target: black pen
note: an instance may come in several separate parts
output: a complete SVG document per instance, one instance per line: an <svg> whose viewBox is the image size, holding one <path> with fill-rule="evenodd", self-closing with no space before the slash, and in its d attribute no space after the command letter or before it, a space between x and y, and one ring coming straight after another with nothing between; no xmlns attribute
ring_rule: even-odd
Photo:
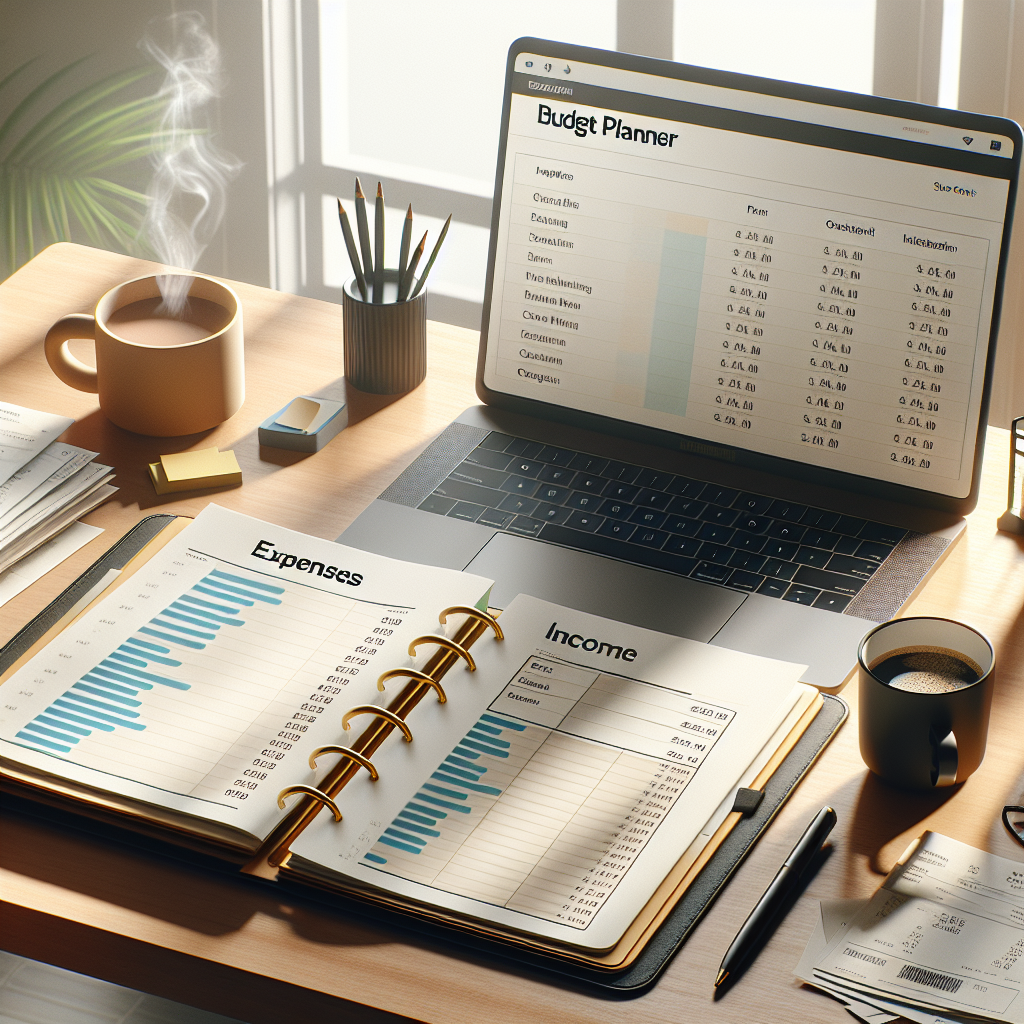
<svg viewBox="0 0 1024 1024"><path fill-rule="evenodd" d="M736 969L755 942L769 925L777 911L819 850L837 822L837 815L831 807L826 806L819 811L785 861L775 877L750 914L731 944L722 961L715 984L719 988Z"/></svg>

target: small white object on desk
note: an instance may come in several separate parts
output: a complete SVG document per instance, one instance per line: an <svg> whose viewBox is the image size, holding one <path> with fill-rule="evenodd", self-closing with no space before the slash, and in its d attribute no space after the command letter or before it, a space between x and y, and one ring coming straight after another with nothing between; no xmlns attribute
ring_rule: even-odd
<svg viewBox="0 0 1024 1024"><path fill-rule="evenodd" d="M6 603L69 557L101 533L104 529L79 522L73 522L68 528L0 575L0 606Z"/></svg>
<svg viewBox="0 0 1024 1024"><path fill-rule="evenodd" d="M284 408L261 424L258 432L260 445L308 453L316 453L348 425L348 411L345 402L308 396L298 396Z"/></svg>

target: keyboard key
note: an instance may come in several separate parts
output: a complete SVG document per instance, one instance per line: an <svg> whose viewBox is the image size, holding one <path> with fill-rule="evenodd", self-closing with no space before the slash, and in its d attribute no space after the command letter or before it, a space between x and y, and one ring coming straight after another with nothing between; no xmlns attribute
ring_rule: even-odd
<svg viewBox="0 0 1024 1024"><path fill-rule="evenodd" d="M836 573L805 566L801 566L793 577L793 582L823 590L831 591L852 596L857 594L864 585L865 581Z"/></svg>
<svg viewBox="0 0 1024 1024"><path fill-rule="evenodd" d="M698 557L707 561L722 564L727 564L733 552L730 548L704 541L698 553Z"/></svg>
<svg viewBox="0 0 1024 1024"><path fill-rule="evenodd" d="M737 490L708 483L700 495L701 500L717 505L728 506L736 499L739 493Z"/></svg>
<svg viewBox="0 0 1024 1024"><path fill-rule="evenodd" d="M796 543L789 542L772 539L768 539L761 551L767 556L781 559L787 561L791 561L798 548Z"/></svg>
<svg viewBox="0 0 1024 1024"><path fill-rule="evenodd" d="M614 483L604 491L606 497L620 500L626 502L632 502L639 489L635 486L629 484L619 483Z"/></svg>
<svg viewBox="0 0 1024 1024"><path fill-rule="evenodd" d="M766 533L773 521L766 517L760 516L752 516L741 513L734 525L746 532L756 534Z"/></svg>
<svg viewBox="0 0 1024 1024"><path fill-rule="evenodd" d="M861 544L865 543L854 537L840 536L834 548L835 553L839 554L850 555L856 554Z"/></svg>
<svg viewBox="0 0 1024 1024"><path fill-rule="evenodd" d="M866 579L870 578L878 568L878 563L863 559L833 554L826 566L829 570Z"/></svg>
<svg viewBox="0 0 1024 1024"><path fill-rule="evenodd" d="M500 489L508 492L522 495L528 497L532 497L540 485L534 480L522 477L511 475L501 485Z"/></svg>
<svg viewBox="0 0 1024 1024"><path fill-rule="evenodd" d="M568 466L575 453L568 450L551 446L545 446L536 457L539 461L558 466Z"/></svg>
<svg viewBox="0 0 1024 1024"><path fill-rule="evenodd" d="M662 526L667 517L665 513L656 511L652 509L637 507L629 517L630 521L639 525L651 528L657 528Z"/></svg>
<svg viewBox="0 0 1024 1024"><path fill-rule="evenodd" d="M738 550L734 550L730 557L729 564L736 568L755 573L760 571L766 560L763 556L753 553Z"/></svg>
<svg viewBox="0 0 1024 1024"><path fill-rule="evenodd" d="M468 521L476 521L480 515L486 510L484 506L466 502L457 502L447 514L447 516Z"/></svg>
<svg viewBox="0 0 1024 1024"><path fill-rule="evenodd" d="M665 489L672 495L688 498L696 498L705 487L704 482L692 480L682 477L677 476L672 481Z"/></svg>
<svg viewBox="0 0 1024 1024"><path fill-rule="evenodd" d="M633 484L641 471L640 467L635 466L611 460L605 468L602 474L607 478L627 484Z"/></svg>
<svg viewBox="0 0 1024 1024"><path fill-rule="evenodd" d="M637 496L635 500L637 504L660 510L666 510L672 500L672 496L663 491L648 489L642 489Z"/></svg>
<svg viewBox="0 0 1024 1024"><path fill-rule="evenodd" d="M851 599L850 597L838 594L823 592L819 596L813 603L814 607L841 613L849 603Z"/></svg>
<svg viewBox="0 0 1024 1024"><path fill-rule="evenodd" d="M569 467L577 471L596 475L600 475L608 464L608 460L590 455L580 453L575 455L569 464Z"/></svg>
<svg viewBox="0 0 1024 1024"><path fill-rule="evenodd" d="M812 605L816 598L820 597L820 591L810 587L793 584L783 597L783 600L804 605Z"/></svg>
<svg viewBox="0 0 1024 1024"><path fill-rule="evenodd" d="M732 539L731 544L735 547L745 551L757 552L761 550L767 542L767 538L759 535L737 530Z"/></svg>
<svg viewBox="0 0 1024 1024"><path fill-rule="evenodd" d="M728 544L735 532L734 528L723 526L718 526L712 523L704 523L697 535L700 539L721 544Z"/></svg>
<svg viewBox="0 0 1024 1024"><path fill-rule="evenodd" d="M602 504L603 500L599 495L590 494L585 492L574 491L565 503L569 508L593 512Z"/></svg>
<svg viewBox="0 0 1024 1024"><path fill-rule="evenodd" d="M446 515L449 510L457 503L452 499L432 494L425 499L418 507L422 510L442 515Z"/></svg>
<svg viewBox="0 0 1024 1024"><path fill-rule="evenodd" d="M699 518L706 522L720 525L729 526L733 525L739 517L739 513L735 510L714 505L710 505Z"/></svg>
<svg viewBox="0 0 1024 1024"><path fill-rule="evenodd" d="M799 504L783 501L776 501L769 507L768 514L773 518L795 523L801 522L804 515L809 511L807 507Z"/></svg>
<svg viewBox="0 0 1024 1024"><path fill-rule="evenodd" d="M607 486L609 482L602 477L587 473L578 473L572 482L571 486L577 490L581 490L596 494L602 494Z"/></svg>
<svg viewBox="0 0 1024 1024"><path fill-rule="evenodd" d="M755 591L764 582L765 578L759 574L742 570L735 570L726 582L727 586L749 592Z"/></svg>
<svg viewBox="0 0 1024 1024"><path fill-rule="evenodd" d="M861 543L856 552L858 557L867 559L881 563L889 554L894 546L886 544L882 544L871 541L865 541Z"/></svg>
<svg viewBox="0 0 1024 1024"><path fill-rule="evenodd" d="M777 579L770 578L766 578L762 584L757 589L757 593L771 597L782 598L791 584Z"/></svg>
<svg viewBox="0 0 1024 1024"><path fill-rule="evenodd" d="M793 561L800 564L823 568L832 557L832 552L811 547L801 546L797 552L793 557Z"/></svg>
<svg viewBox="0 0 1024 1024"><path fill-rule="evenodd" d="M638 529L635 525L614 519L606 519L599 529L599 533L603 536L612 537L622 541L628 541L634 532Z"/></svg>
<svg viewBox="0 0 1024 1024"><path fill-rule="evenodd" d="M717 583L724 583L727 578L731 575L733 571L730 567L701 560L691 573L691 577L702 581Z"/></svg>
<svg viewBox="0 0 1024 1024"><path fill-rule="evenodd" d="M531 537L537 537L545 524L536 519L530 518L524 515L519 515L507 526L508 532Z"/></svg>
<svg viewBox="0 0 1024 1024"><path fill-rule="evenodd" d="M467 457L466 461L497 470L505 470L511 460L509 455L499 452L491 451L482 447L478 447Z"/></svg>
<svg viewBox="0 0 1024 1024"><path fill-rule="evenodd" d="M830 528L835 532L845 535L853 536L857 536L862 528L866 525L866 521L858 518L844 515L840 515L838 521Z"/></svg>
<svg viewBox="0 0 1024 1024"><path fill-rule="evenodd" d="M546 522L563 523L568 517L570 513L570 509L554 504L546 503L542 503L530 513L533 518L541 519Z"/></svg>
<svg viewBox="0 0 1024 1024"><path fill-rule="evenodd" d="M484 511L477 521L480 524L492 526L501 529L505 528L514 518L514 513L501 511L491 508Z"/></svg>
<svg viewBox="0 0 1024 1024"><path fill-rule="evenodd" d="M534 499L514 494L507 494L498 504L498 508L503 511L526 515L531 515L539 503Z"/></svg>
<svg viewBox="0 0 1024 1024"><path fill-rule="evenodd" d="M641 527L637 527L636 531L631 538L632 543L638 544L657 549L663 546L669 535L665 532L660 530Z"/></svg>
<svg viewBox="0 0 1024 1024"><path fill-rule="evenodd" d="M518 456L529 459L535 459L543 449L544 445L521 438L516 438L504 449L509 455Z"/></svg>
<svg viewBox="0 0 1024 1024"><path fill-rule="evenodd" d="M772 522L767 531L769 536L781 540L796 541L800 541L806 531L804 527L782 520L777 520Z"/></svg>
<svg viewBox="0 0 1024 1024"><path fill-rule="evenodd" d="M565 524L567 527L588 532L593 532L597 530L604 520L601 516L589 512L577 511L573 511L569 516Z"/></svg>
<svg viewBox="0 0 1024 1024"><path fill-rule="evenodd" d="M435 488L435 494L456 500L470 501L479 504L492 507L498 506L504 495L503 491L459 481L448 479Z"/></svg>
<svg viewBox="0 0 1024 1024"><path fill-rule="evenodd" d="M493 488L499 488L509 475L502 471L471 463L465 462L455 468L450 475L449 479L467 482Z"/></svg>
<svg viewBox="0 0 1024 1024"><path fill-rule="evenodd" d="M738 509L742 513L760 517L770 506L773 500L767 497L750 493L741 493L732 504L732 507Z"/></svg>
<svg viewBox="0 0 1024 1024"><path fill-rule="evenodd" d="M818 509L811 508L802 520L803 524L809 527L826 531L830 531L834 530L840 518L836 513Z"/></svg>
<svg viewBox="0 0 1024 1024"><path fill-rule="evenodd" d="M663 527L670 532L683 535L689 537L695 536L698 531L701 524L699 520L691 519L684 517L669 515L664 522Z"/></svg>
<svg viewBox="0 0 1024 1024"><path fill-rule="evenodd" d="M621 520L627 520L637 507L634 505L621 501L606 499L599 509L600 514Z"/></svg>
<svg viewBox="0 0 1024 1024"><path fill-rule="evenodd" d="M553 504L560 505L567 499L571 492L569 488L542 483L534 493L534 497L542 501Z"/></svg>
<svg viewBox="0 0 1024 1024"><path fill-rule="evenodd" d="M649 469L642 469L636 478L635 483L642 488L646 488L657 491L664 491L673 480L673 474Z"/></svg>
<svg viewBox="0 0 1024 1024"><path fill-rule="evenodd" d="M765 575L782 580L791 580L799 567L793 562L776 558L770 558L765 561L760 571Z"/></svg>
<svg viewBox="0 0 1024 1024"><path fill-rule="evenodd" d="M802 539L802 545L829 550L833 549L840 538L838 534L815 529L809 529L804 535Z"/></svg>
<svg viewBox="0 0 1024 1024"><path fill-rule="evenodd" d="M692 557L696 555L700 547L700 541L694 539L672 534L664 546L663 550L673 553Z"/></svg>
<svg viewBox="0 0 1024 1024"><path fill-rule="evenodd" d="M692 498L680 497L675 497L670 502L667 510L671 513L692 518L696 518L707 508L706 503L700 501Z"/></svg>
<svg viewBox="0 0 1024 1024"><path fill-rule="evenodd" d="M532 478L536 478L544 467L543 463L539 461L519 458L514 458L509 465L509 472L525 477Z"/></svg>
<svg viewBox="0 0 1024 1024"><path fill-rule="evenodd" d="M638 545L623 543L619 540L596 533L591 534L548 523L541 532L541 539L566 546L618 558L626 561L659 569L683 576L689 575L696 563L695 559L681 556L661 550L657 550Z"/></svg>
<svg viewBox="0 0 1024 1024"><path fill-rule="evenodd" d="M492 430L477 448L487 449L499 452L504 452L510 443L516 439L509 435L506 435Z"/></svg>
<svg viewBox="0 0 1024 1024"><path fill-rule="evenodd" d="M862 539L894 546L906 536L907 530L885 524L868 522L862 528L859 535Z"/></svg>
<svg viewBox="0 0 1024 1024"><path fill-rule="evenodd" d="M568 485L575 475L575 471L568 468L552 465L546 465L541 471L538 477L540 481L547 482L559 485Z"/></svg>

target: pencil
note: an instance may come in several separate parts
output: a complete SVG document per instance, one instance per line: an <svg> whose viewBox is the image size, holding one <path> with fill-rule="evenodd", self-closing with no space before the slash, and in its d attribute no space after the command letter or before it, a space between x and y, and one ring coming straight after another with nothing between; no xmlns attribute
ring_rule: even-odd
<svg viewBox="0 0 1024 1024"><path fill-rule="evenodd" d="M366 284L358 253L349 220L340 200L338 198L338 213L349 257L363 301L368 300Z"/></svg>
<svg viewBox="0 0 1024 1024"><path fill-rule="evenodd" d="M405 301L414 277L415 271L424 249L428 233L426 231L413 255L405 275L400 284L398 297L398 301Z"/></svg>
<svg viewBox="0 0 1024 1024"><path fill-rule="evenodd" d="M375 209L374 269L373 278L373 303L378 304L383 303L384 267L384 200L381 183L378 181Z"/></svg>
<svg viewBox="0 0 1024 1024"><path fill-rule="evenodd" d="M372 278L372 257L365 203L365 199L358 176L355 180L355 200L360 247L362 254L365 278Z"/></svg>
<svg viewBox="0 0 1024 1024"><path fill-rule="evenodd" d="M408 264L409 250L411 241L412 225L412 211L411 204L409 204L402 235L398 271L398 281L400 286L405 274Z"/></svg>
<svg viewBox="0 0 1024 1024"><path fill-rule="evenodd" d="M415 298L423 287L428 274L433 266L450 225L452 217L450 214L443 227L439 237L435 245L425 269L420 277L416 288L408 298Z"/></svg>

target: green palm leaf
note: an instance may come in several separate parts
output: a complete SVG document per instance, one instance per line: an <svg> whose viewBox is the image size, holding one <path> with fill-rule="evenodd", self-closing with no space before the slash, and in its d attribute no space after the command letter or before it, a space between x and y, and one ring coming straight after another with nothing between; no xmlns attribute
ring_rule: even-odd
<svg viewBox="0 0 1024 1024"><path fill-rule="evenodd" d="M159 71L155 68L135 68L110 75L69 96L60 95L65 78L82 63L83 58L45 78L14 104L15 91L22 86L33 62L28 61L0 80L0 109L11 109L0 125L0 229L6 237L0 257L0 279L52 241L69 240L78 233L96 246L137 253L145 249L139 235L149 199L119 179L136 171L171 134L160 129L166 101L159 94L125 100L123 91Z"/></svg>

